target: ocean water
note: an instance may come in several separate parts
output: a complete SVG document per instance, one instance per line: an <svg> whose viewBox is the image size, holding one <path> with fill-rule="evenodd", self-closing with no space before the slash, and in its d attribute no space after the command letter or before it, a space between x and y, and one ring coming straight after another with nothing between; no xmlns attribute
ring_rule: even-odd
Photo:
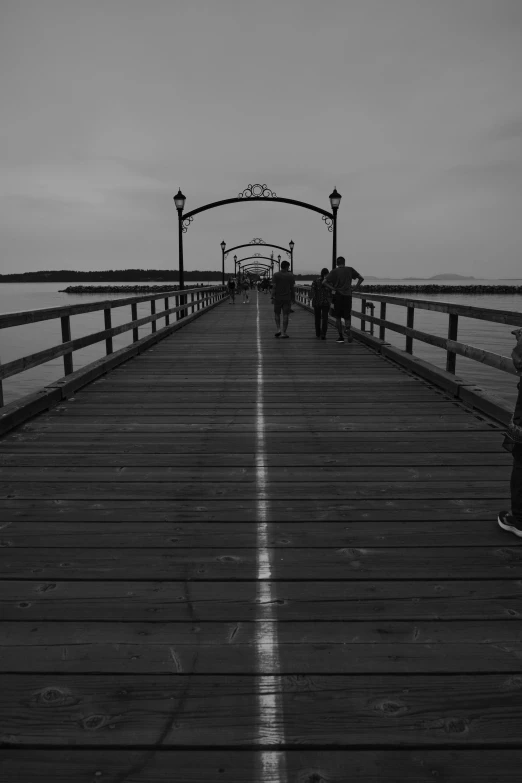
<svg viewBox="0 0 522 783"><path fill-rule="evenodd" d="M70 284L64 283L0 283L0 309L2 313L118 298L119 294L67 294L58 292ZM4 363L62 342L59 319L48 321L0 330L0 360ZM510 333L514 327L459 317L459 341L509 357L516 340ZM517 378L465 358L457 356L457 373L502 398L509 407L515 403ZM32 392L63 376L63 359L60 357L4 381L4 398L7 403ZM522 294L432 294L412 293L411 297L453 302L522 313ZM448 316L442 313L419 310L415 312L415 328L443 337L447 336ZM77 338L103 329L103 311L72 316L71 321L72 338ZM446 352L414 340L413 347L414 354L445 369ZM73 356L75 370L105 355L105 343L100 343L75 352ZM522 285L522 280L509 280L439 281L461 285ZM387 305L387 319L405 325L406 321L406 308ZM130 306L112 310L112 320L114 326L130 321ZM132 331L113 337L114 351L132 342ZM424 284L425 280L400 281L391 279L367 280L368 284ZM400 348L405 348L405 337L388 330L385 337L390 343ZM150 304L138 304L138 318L150 314ZM140 327L140 337L150 333L151 326ZM149 281L149 285L161 285L161 282ZM110 285L130 285L127 281ZM311 280L297 281L301 284L309 284ZM354 318L354 325L359 326L359 320ZM207 281L211 286L218 281ZM376 316L380 307L376 304Z"/></svg>

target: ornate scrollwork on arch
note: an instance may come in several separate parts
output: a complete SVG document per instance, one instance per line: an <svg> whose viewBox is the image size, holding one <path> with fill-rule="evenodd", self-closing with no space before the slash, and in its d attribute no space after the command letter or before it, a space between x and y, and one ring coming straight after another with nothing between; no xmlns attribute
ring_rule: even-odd
<svg viewBox="0 0 522 783"><path fill-rule="evenodd" d="M186 217L188 218L183 218L182 225L182 229L183 233L186 233L191 222L192 224L193 220L193 217Z"/></svg>
<svg viewBox="0 0 522 783"><path fill-rule="evenodd" d="M257 253L253 254L253 257L261 257L261 254L260 253Z"/></svg>
<svg viewBox="0 0 522 783"><path fill-rule="evenodd" d="M254 197L271 198L277 198L276 193L269 189L266 184L255 184L253 185L249 184L247 188L238 194L238 198L250 198Z"/></svg>
<svg viewBox="0 0 522 783"><path fill-rule="evenodd" d="M265 245L266 243L263 239L259 238L255 238L251 240L249 244L261 244Z"/></svg>
<svg viewBox="0 0 522 783"><path fill-rule="evenodd" d="M323 214L322 219L327 227L329 232L333 232L333 219L329 217L324 215Z"/></svg>

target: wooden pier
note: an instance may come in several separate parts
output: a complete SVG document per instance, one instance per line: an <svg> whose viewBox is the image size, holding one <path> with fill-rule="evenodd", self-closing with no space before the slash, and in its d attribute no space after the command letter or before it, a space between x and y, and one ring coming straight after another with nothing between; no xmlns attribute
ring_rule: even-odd
<svg viewBox="0 0 522 783"><path fill-rule="evenodd" d="M25 423L0 439L0 610L0 722L2 779L9 783L312 783L457 781L461 783L518 783L522 775L522 549L518 539L498 529L496 512L509 506L510 456L502 450L502 426L357 341L337 345L333 329L326 342L315 339L312 315L296 305L287 340L276 339L269 297L254 293L250 304L221 305L79 391L75 397ZM266 532L264 574L260 562L260 525Z"/></svg>

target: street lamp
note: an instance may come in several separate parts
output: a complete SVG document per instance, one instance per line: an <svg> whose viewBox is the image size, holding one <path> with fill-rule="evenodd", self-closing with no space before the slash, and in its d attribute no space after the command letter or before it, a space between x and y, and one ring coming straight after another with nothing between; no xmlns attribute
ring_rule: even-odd
<svg viewBox="0 0 522 783"><path fill-rule="evenodd" d="M179 257L178 261L179 265L179 288L184 289L183 251L182 231L183 227L183 212L186 198L179 188L177 193L174 197L175 206L178 213L178 228L179 250Z"/></svg>
<svg viewBox="0 0 522 783"><path fill-rule="evenodd" d="M237 275L236 268L237 259L237 255L235 255L234 258L234 277L238 276Z"/></svg>
<svg viewBox="0 0 522 783"><path fill-rule="evenodd" d="M291 271L293 274L293 254L294 244L293 240L290 240L289 244L291 260Z"/></svg>
<svg viewBox="0 0 522 783"><path fill-rule="evenodd" d="M331 206L333 213L333 247L332 251L333 255L332 262L332 269L335 269L336 265L337 241L337 211L339 207L342 196L337 191L335 186L333 191L329 197Z"/></svg>
<svg viewBox="0 0 522 783"><path fill-rule="evenodd" d="M225 251L226 245L225 241L223 241L219 244L221 245L222 253L222 285L225 285L225 273L224 269L225 257Z"/></svg>
<svg viewBox="0 0 522 783"><path fill-rule="evenodd" d="M281 268L281 255L278 255L278 256L279 272Z"/></svg>
<svg viewBox="0 0 522 783"><path fill-rule="evenodd" d="M183 240L182 236L183 232L183 212L186 198L178 187L178 192L174 197L173 196L178 215L178 249L179 285L179 291L184 290L183 246ZM187 313L183 310L179 310L177 318L182 319ZM179 296L179 305L182 306L185 304L185 296Z"/></svg>

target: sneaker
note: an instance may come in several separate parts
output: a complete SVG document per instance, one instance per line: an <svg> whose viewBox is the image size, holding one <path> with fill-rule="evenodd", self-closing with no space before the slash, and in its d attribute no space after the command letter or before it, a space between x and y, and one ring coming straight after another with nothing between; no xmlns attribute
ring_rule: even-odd
<svg viewBox="0 0 522 783"><path fill-rule="evenodd" d="M281 339L285 339L284 338L288 339L289 337L289 335L287 334L281 334Z"/></svg>
<svg viewBox="0 0 522 783"><path fill-rule="evenodd" d="M321 335L320 334L316 334L316 338L319 339L320 339Z"/></svg>
<svg viewBox="0 0 522 783"><path fill-rule="evenodd" d="M344 339L341 335L337 338L336 342L340 343L344 343Z"/></svg>
<svg viewBox="0 0 522 783"><path fill-rule="evenodd" d="M281 336L281 332L279 331L277 332L276 332L274 336L277 338Z"/></svg>
<svg viewBox="0 0 522 783"><path fill-rule="evenodd" d="M513 516L510 512L506 511L501 511L498 516L497 520L500 527L503 529L513 533L517 536L522 538L522 522Z"/></svg>
<svg viewBox="0 0 522 783"><path fill-rule="evenodd" d="M322 340L326 340L326 336L323 335L319 338Z"/></svg>

